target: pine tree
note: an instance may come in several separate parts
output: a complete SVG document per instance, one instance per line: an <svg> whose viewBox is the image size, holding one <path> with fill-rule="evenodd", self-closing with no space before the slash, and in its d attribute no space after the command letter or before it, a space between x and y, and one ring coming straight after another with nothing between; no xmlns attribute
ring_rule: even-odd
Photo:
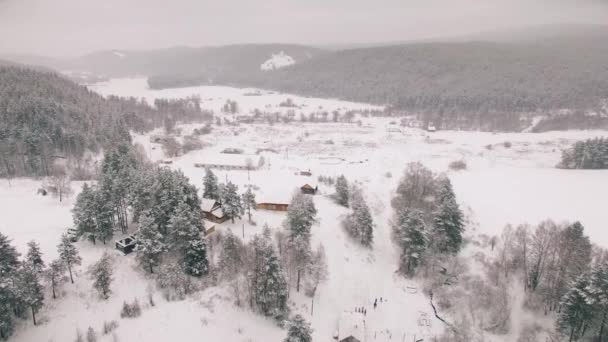
<svg viewBox="0 0 608 342"><path fill-rule="evenodd" d="M243 206L241 198L238 194L238 187L234 184L232 182L228 182L224 188L222 200L222 207L224 214L228 216L234 224L235 218L240 218L243 211Z"/></svg>
<svg viewBox="0 0 608 342"><path fill-rule="evenodd" d="M251 224L251 210L256 208L256 200L255 195L252 191L250 186L247 190L242 196L242 201L244 209L247 211L249 221Z"/></svg>
<svg viewBox="0 0 608 342"><path fill-rule="evenodd" d="M203 181L203 198L215 199L215 200L219 201L221 200L219 191L218 180L216 176L210 168L206 168L205 175Z"/></svg>
<svg viewBox="0 0 608 342"><path fill-rule="evenodd" d="M578 277L564 296L561 303L561 310L558 315L557 322L557 326L560 331L569 337L569 342L577 340L583 336L588 326L591 322L594 314L592 306L586 301L589 296L587 289L589 282L587 275L582 275Z"/></svg>
<svg viewBox="0 0 608 342"><path fill-rule="evenodd" d="M269 232L265 232L263 236L255 235L251 243L253 251L253 267L249 275L252 303L257 310L265 316L274 318L279 321L285 318L288 313L287 301L288 289L284 274L270 238Z"/></svg>
<svg viewBox="0 0 608 342"><path fill-rule="evenodd" d="M66 269L64 263L59 259L51 262L47 271L46 272L46 280L50 283L53 295L53 299L56 299L56 291L57 289L63 281Z"/></svg>
<svg viewBox="0 0 608 342"><path fill-rule="evenodd" d="M141 265L151 273L154 273L154 267L159 265L163 254L167 251L167 247L164 241L164 238L158 230L157 226L153 221L149 214L145 213L139 218L138 243L136 248L137 258Z"/></svg>
<svg viewBox="0 0 608 342"><path fill-rule="evenodd" d="M604 341L604 337L608 318L608 265L604 264L596 267L590 274L589 278L589 282L586 288L586 293L588 294L587 303L591 305L594 313L593 315L595 319L594 325L597 329L597 341Z"/></svg>
<svg viewBox="0 0 608 342"><path fill-rule="evenodd" d="M312 333L313 331L309 323L307 323L301 315L297 314L290 320L289 325L287 337L284 340L284 342L312 342Z"/></svg>
<svg viewBox="0 0 608 342"><path fill-rule="evenodd" d="M183 260L185 273L194 276L199 277L208 273L209 265L207 257L206 246L206 242L204 238L200 236L190 241L184 252Z"/></svg>
<svg viewBox="0 0 608 342"><path fill-rule="evenodd" d="M438 188L438 206L434 213L433 223L432 240L431 244L441 253L448 253L455 254L460 250L463 240L462 235L464 230L463 215L456 201L452 186L449 178L445 177L439 181Z"/></svg>
<svg viewBox="0 0 608 342"><path fill-rule="evenodd" d="M170 217L168 225L168 230L170 234L172 244L175 249L180 251L184 251L191 241L199 237L203 229L202 222L190 206L189 206L183 201L179 201L175 210Z"/></svg>
<svg viewBox="0 0 608 342"><path fill-rule="evenodd" d="M318 286L328 278L328 269L324 246L320 243L316 250L313 254L307 270L309 282L308 286L307 293L311 298L311 315L313 314L314 306L314 301L316 293Z"/></svg>
<svg viewBox="0 0 608 342"><path fill-rule="evenodd" d="M350 194L349 185L347 180L344 175L340 175L342 176L337 177L335 185L336 195L336 200L338 204L347 207L349 206L349 200Z"/></svg>
<svg viewBox="0 0 608 342"><path fill-rule="evenodd" d="M373 242L373 220L369 208L366 204L360 189L354 188L352 192L351 200L350 200L352 211L345 219L343 225L350 236L360 242L363 246L370 247Z"/></svg>
<svg viewBox="0 0 608 342"><path fill-rule="evenodd" d="M42 258L42 253L40 250L39 244L32 240L32 241L28 242L28 251L26 255L26 263L40 274L44 270L45 264Z"/></svg>
<svg viewBox="0 0 608 342"><path fill-rule="evenodd" d="M36 314L42 306L44 302L44 298L43 287L40 282L39 275L39 271L35 268L29 265L25 265L20 271L20 280L19 284L20 294L20 300L31 309L33 324L36 325Z"/></svg>
<svg viewBox="0 0 608 342"><path fill-rule="evenodd" d="M19 254L6 236L0 233L0 338L6 339L12 334L14 329L13 314L14 308L13 304L16 300L17 277L19 265Z"/></svg>
<svg viewBox="0 0 608 342"><path fill-rule="evenodd" d="M70 277L71 282L74 283L73 277L73 273L72 273L74 266L81 265L82 261L77 249L73 244L70 239L68 235L64 233L61 238L61 242L58 246L58 253L60 258L69 271Z"/></svg>
<svg viewBox="0 0 608 342"><path fill-rule="evenodd" d="M72 210L73 220L75 228L78 232L78 236L84 236L93 243L95 243L97 236L97 227L95 221L95 190L86 183L83 186L81 191L76 198L76 201Z"/></svg>
<svg viewBox="0 0 608 342"><path fill-rule="evenodd" d="M286 224L288 232L288 250L291 267L295 269L297 274L296 283L296 290L299 292L301 280L306 267L310 260L312 254L310 243L311 229L317 213L312 197L301 193L297 192L292 199L288 208Z"/></svg>
<svg viewBox="0 0 608 342"><path fill-rule="evenodd" d="M94 211L95 215L95 234L102 242L104 244L113 237L114 232L115 210L116 210L112 201L112 193L105 192L103 188L94 192L93 199L95 207ZM126 228L122 230L125 232Z"/></svg>
<svg viewBox="0 0 608 342"><path fill-rule="evenodd" d="M105 251L100 260L95 263L89 267L89 272L91 280L93 280L93 288L98 291L102 298L107 299L111 292L110 287L113 280L112 275L113 275L112 262L110 255Z"/></svg>
<svg viewBox="0 0 608 342"><path fill-rule="evenodd" d="M398 212L395 222L393 224L393 240L401 251L400 260L400 265L399 270L403 273L409 275L413 275L416 269L422 261L423 255L428 245L428 241L425 230L424 215L421 210L409 210L405 209Z"/></svg>

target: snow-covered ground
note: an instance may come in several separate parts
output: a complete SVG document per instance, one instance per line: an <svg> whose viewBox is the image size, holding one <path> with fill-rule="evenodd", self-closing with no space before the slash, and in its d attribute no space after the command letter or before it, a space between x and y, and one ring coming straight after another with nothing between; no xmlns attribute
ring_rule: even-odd
<svg viewBox="0 0 608 342"><path fill-rule="evenodd" d="M329 341L338 327L338 321L357 307L366 306L365 324L368 341L410 340L441 333L442 323L434 319L428 299L417 289L419 285L395 275L397 254L390 241L391 197L407 162L420 161L437 172L447 172L452 179L459 202L473 223L468 228L476 233L498 234L507 223L534 223L547 218L558 220L580 220L593 241L608 248L608 236L605 232L608 215L604 199L608 191L608 171L559 170L554 168L562 150L575 140L608 134L600 131L494 134L490 133L443 131L431 133L413 129L396 129L389 118L362 118L362 125L339 123L316 124L216 126L211 134L201 138L211 146L173 159L170 168L181 169L200 189L204 170L193 165L217 156L226 147L244 148L251 152L261 149L277 151L264 153L265 165L258 171L215 171L220 181L231 180L242 190L249 183L259 186L258 197L271 196L288 198L293 191L305 183L316 183L318 175L333 176L342 174L363 188L375 219L374 249L367 250L350 241L340 227L340 219L347 211L333 203L328 196L334 190L319 183L320 193L315 198L319 221L312 229L313 247L322 242L328 257L329 279L318 291L312 316L309 298L291 291L294 310L313 323L315 341ZM114 253L117 267L114 291L109 301L99 301L92 292L90 280L80 273L74 285L66 284L61 300L46 299L50 304L42 313L45 323L35 328L25 321L14 337L14 341L73 341L76 327L84 331L89 325L99 329L103 320L118 320L120 325L116 332L120 340L163 341L178 337L180 341L280 341L286 333L272 323L231 304L228 291L221 288L210 288L185 301L167 302L156 293L150 280L137 269L133 257ZM70 211L74 196L61 204L55 199L36 195L38 181L21 179L0 185L0 206L3 210L0 231L9 236L23 253L30 238L39 241L48 261L56 256L55 247L61 234L71 221ZM242 110L276 107L289 96L305 110L318 110L377 108L369 105L264 92L259 96L244 96L247 90L224 87L197 87L155 91L147 89L144 79L121 79L90 87L105 95L112 94L147 98L201 95L203 107L218 111L227 99L237 100ZM245 220L217 225L218 230L230 229L248 239L266 224L278 230L285 214L259 210L252 215L256 225L250 225ZM145 309L140 319L119 319L120 303L137 298L144 304L149 292L155 293L156 306ZM135 142L142 145L152 160L165 160L160 145L151 142L148 135L135 135ZM78 241L85 262L80 272L99 256L104 247ZM449 162L461 159L466 161L469 169L457 172L448 170ZM311 170L313 177L300 176L298 171ZM374 310L371 304L381 297L385 300ZM198 125L184 125L184 134ZM102 341L112 341L107 335Z"/></svg>
<svg viewBox="0 0 608 342"><path fill-rule="evenodd" d="M266 60L265 62L261 64L260 69L263 71L269 71L278 69L286 67L295 64L295 60L290 56L281 51L277 54L273 54L270 59Z"/></svg>

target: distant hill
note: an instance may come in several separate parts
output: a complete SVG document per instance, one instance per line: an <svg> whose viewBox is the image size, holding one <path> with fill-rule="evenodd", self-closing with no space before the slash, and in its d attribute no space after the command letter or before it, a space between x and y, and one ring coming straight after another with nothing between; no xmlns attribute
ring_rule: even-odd
<svg viewBox="0 0 608 342"><path fill-rule="evenodd" d="M415 114L427 121L434 121L444 128L454 128L496 130L521 130L529 125L533 116L542 115L549 117L539 125L540 129L554 129L608 126L606 99L608 94L608 31L605 27L588 27L584 30L546 31L540 37L523 39L523 32L517 32L508 41L504 35L499 42L480 41L431 42L352 49L325 53L302 63L270 72L219 73L210 78L206 72L191 74L181 79L176 75L163 75L151 77L148 84L157 88L186 85L213 83L240 86L252 86L311 96L329 97L391 105L395 111ZM585 115L590 111L597 115Z"/></svg>
<svg viewBox="0 0 608 342"><path fill-rule="evenodd" d="M115 97L107 99L63 77L51 72L45 72L18 65L0 65L0 177L20 175L47 175L51 172L55 159L72 160L82 158L86 151L96 151L102 148L130 140L129 129L143 130L152 126L151 119L155 117L155 110L151 107L133 100L120 99Z"/></svg>

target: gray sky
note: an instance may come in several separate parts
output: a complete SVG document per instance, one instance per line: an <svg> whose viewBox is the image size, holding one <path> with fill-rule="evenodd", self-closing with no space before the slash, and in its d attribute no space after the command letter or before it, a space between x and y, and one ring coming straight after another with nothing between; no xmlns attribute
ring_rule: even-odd
<svg viewBox="0 0 608 342"><path fill-rule="evenodd" d="M481 31L555 23L608 23L608 0L0 0L0 54L31 53L56 56L64 56L82 54L101 49L130 49L159 48L180 45L199 46L239 43L277 42L311 44L363 43L410 40L451 36Z"/></svg>

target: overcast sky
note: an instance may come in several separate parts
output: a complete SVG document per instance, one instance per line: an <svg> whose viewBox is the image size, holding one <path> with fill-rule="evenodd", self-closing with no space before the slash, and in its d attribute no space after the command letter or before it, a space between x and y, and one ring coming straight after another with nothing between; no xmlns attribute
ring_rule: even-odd
<svg viewBox="0 0 608 342"><path fill-rule="evenodd" d="M277 42L311 44L363 43L410 40L457 35L489 30L555 23L608 23L608 0L0 0L0 54L31 53L58 56L78 55L101 49L135 49L168 47L178 45L201 46L240 43Z"/></svg>

